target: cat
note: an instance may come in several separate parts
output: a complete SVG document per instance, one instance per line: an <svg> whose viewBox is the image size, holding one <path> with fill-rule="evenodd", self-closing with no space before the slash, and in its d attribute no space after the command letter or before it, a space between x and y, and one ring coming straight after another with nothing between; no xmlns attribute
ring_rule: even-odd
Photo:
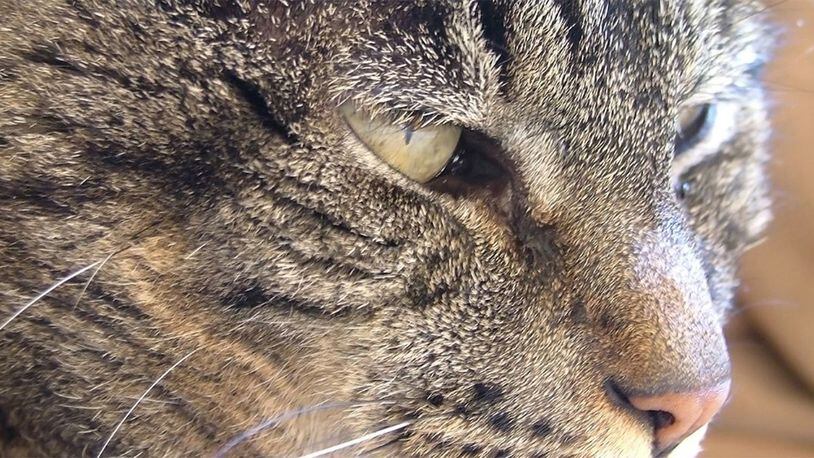
<svg viewBox="0 0 814 458"><path fill-rule="evenodd" d="M384 456L640 457L696 454L703 429L727 398L730 370L722 329L734 293L738 255L760 239L770 216L766 174L768 122L759 76L772 44L763 4L752 0L465 0L461 1L103 0L0 0L0 343L0 416L4 425L0 454L42 456L287 456L365 453Z"/></svg>

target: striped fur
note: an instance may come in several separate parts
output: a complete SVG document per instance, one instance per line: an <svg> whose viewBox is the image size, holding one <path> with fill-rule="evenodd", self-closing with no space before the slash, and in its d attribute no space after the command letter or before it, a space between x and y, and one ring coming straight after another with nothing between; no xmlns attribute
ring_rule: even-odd
<svg viewBox="0 0 814 458"><path fill-rule="evenodd" d="M712 383L730 371L721 329L732 294L736 258L757 239L768 219L763 145L768 129L757 73L767 48L762 6L753 0L286 1L276 0L0 0L0 323L55 281L85 266L95 266L28 308L0 331L0 410L7 450L39 456L181 456L213 453L234 437L292 408L329 402L390 401L319 411L269 429L230 451L236 456L295 456L410 419L416 423L369 446L393 441L376 452L386 456L651 456L651 426L609 400L604 387L610 380L638 393ZM484 192L452 196L410 181L383 164L352 135L335 109L345 100L394 119L454 123L489 137L498 145L510 186L502 209ZM704 157L680 168L672 164L675 116L684 102L726 99L737 107L734 134ZM683 200L673 193L675 183L686 183Z"/></svg>

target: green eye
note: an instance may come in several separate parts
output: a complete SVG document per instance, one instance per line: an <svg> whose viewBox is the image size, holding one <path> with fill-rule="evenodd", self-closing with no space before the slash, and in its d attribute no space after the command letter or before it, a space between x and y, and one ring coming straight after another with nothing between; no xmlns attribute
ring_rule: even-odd
<svg viewBox="0 0 814 458"><path fill-rule="evenodd" d="M358 109L350 103L345 103L339 108L349 126L360 140L381 159L393 168L408 177L420 183L426 183L441 173L455 153L462 131L460 127L452 125L429 126L415 129L409 126L397 125L382 117L373 117Z"/></svg>

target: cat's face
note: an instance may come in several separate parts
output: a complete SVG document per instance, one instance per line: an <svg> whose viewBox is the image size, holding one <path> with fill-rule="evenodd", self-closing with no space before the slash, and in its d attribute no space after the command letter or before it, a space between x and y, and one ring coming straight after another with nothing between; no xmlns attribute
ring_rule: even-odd
<svg viewBox="0 0 814 458"><path fill-rule="evenodd" d="M160 295L166 322L214 322L211 343L240 342L239 358L266 358L310 381L283 390L281 407L321 401L393 400L343 412L338 423L321 423L317 414L307 430L340 439L407 420L416 421L392 435L386 453L457 456L463 454L527 456L648 456L654 451L654 420L618 398L697 391L715 387L729 379L729 364L721 327L733 292L736 257L758 237L768 218L762 147L767 125L755 71L764 52L759 3L750 1L531 1L321 2L291 5L245 2L178 13L169 1L160 16L142 11L145 43L131 54L146 76L184 95L169 102L154 94L141 103L106 98L99 111L120 115L82 136L86 154L106 157L101 144L114 151L97 166L128 185L127 195L115 198L114 220L160 219L162 248L140 252L142 263L109 265L129 275L140 265L163 266L162 276L128 297L150 317L158 314L148 304ZM458 151L435 167L438 142L431 140L413 156L374 147L370 135L387 135L387 146L439 127L462 129ZM316 446L303 429L287 426L242 446L274 451ZM215 423L221 441L252 425L247 419ZM161 33L178 41L177 58L157 59ZM104 21L126 28L127 11L108 11ZM354 120L374 119L373 134L354 127ZM91 116L77 107L61 111L70 120ZM146 441L170 443L167 434L144 435ZM102 55L119 45L99 38ZM240 380L245 374L232 370L219 375ZM137 420L121 433L140 434ZM165 14L176 16L173 27L164 26ZM138 449L135 438L120 445ZM411 167L425 168L414 180Z"/></svg>

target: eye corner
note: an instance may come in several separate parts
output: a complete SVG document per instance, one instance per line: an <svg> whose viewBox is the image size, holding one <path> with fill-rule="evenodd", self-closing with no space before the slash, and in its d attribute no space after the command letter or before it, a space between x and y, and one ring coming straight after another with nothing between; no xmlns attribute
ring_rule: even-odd
<svg viewBox="0 0 814 458"><path fill-rule="evenodd" d="M503 152L499 142L485 134L472 130L463 130L460 140L455 152L446 166L438 175L428 182L427 186L435 191L458 197L466 195L491 195L495 196L503 193L510 183L510 176L509 167L505 164Z"/></svg>

